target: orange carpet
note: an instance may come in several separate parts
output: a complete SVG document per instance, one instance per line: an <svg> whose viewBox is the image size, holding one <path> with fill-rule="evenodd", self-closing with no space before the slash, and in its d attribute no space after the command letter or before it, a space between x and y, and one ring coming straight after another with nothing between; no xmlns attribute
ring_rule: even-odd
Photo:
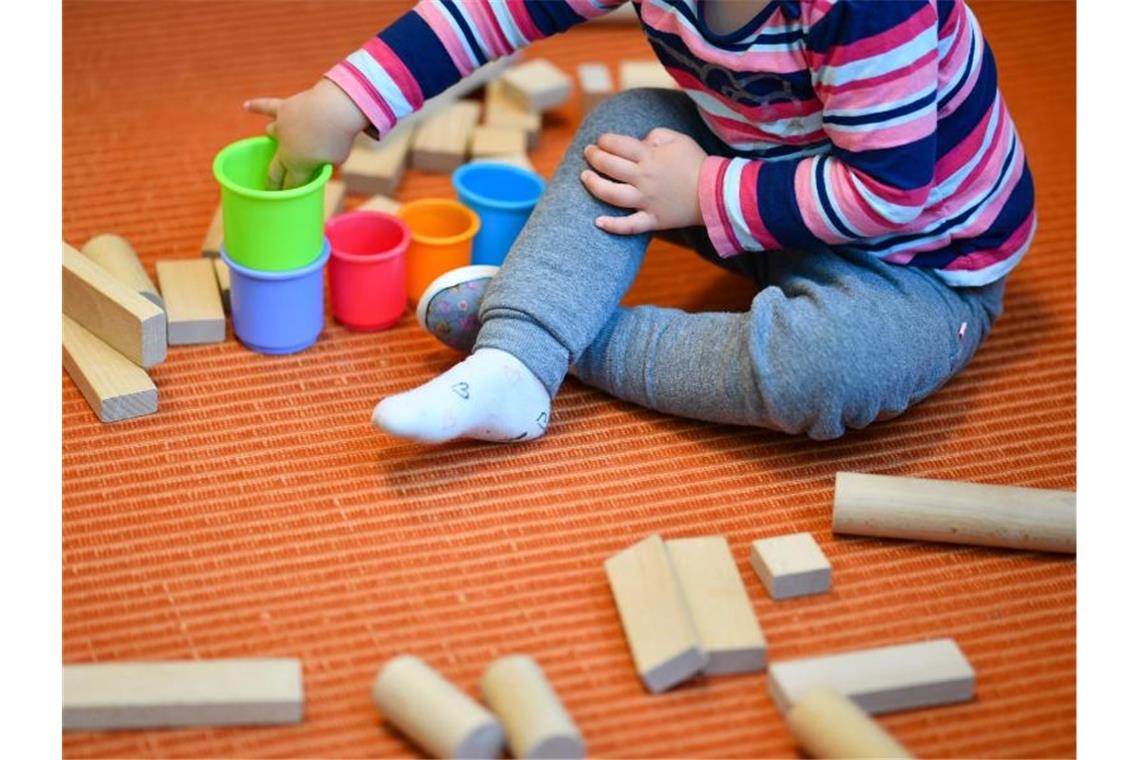
<svg viewBox="0 0 1140 760"><path fill-rule="evenodd" d="M369 685L380 663L400 652L415 652L472 693L487 662L505 652L527 652L541 661L597 756L796 757L794 745L765 692L765 675L718 677L650 697L635 676L602 568L604 558L653 531L670 536L720 534L728 537L776 659L939 636L954 636L978 672L976 702L885 717L883 723L920 757L1050 757L1075 755L1075 562L1067 557L832 536L829 526L834 472L841 469L1075 489L1075 3L975 2L997 56L1002 88L1024 139L1039 192L1040 229L1034 247L1008 284L1007 312L971 366L940 393L900 418L829 443L664 417L568 381L546 439L517 448L467 444L428 448L381 437L367 423L376 399L432 377L456 359L405 318L395 330L355 335L330 322L316 347L290 358L260 357L235 343L174 349L152 375L160 390L160 412L147 418L103 426L63 375L63 658L65 662L293 655L305 663L306 721L290 727L64 735L61 746L68 757L203 756L364 757L413 755L417 751L387 728L369 702ZM402 2L85 2L64 2L63 236L75 246L104 231L128 236L152 272L155 259L195 256L218 198L209 163L218 147L262 129L239 105L247 96L296 92L399 12ZM682 249L656 243L628 300L697 309L745 309L748 287ZM757 536L811 530L835 566L832 594L774 604L747 565L747 546ZM570 71L583 61L648 56L648 46L633 27L582 28L533 50ZM548 115L536 167L550 176L580 117L577 99ZM452 193L446 177L410 172L398 193L402 200Z"/></svg>

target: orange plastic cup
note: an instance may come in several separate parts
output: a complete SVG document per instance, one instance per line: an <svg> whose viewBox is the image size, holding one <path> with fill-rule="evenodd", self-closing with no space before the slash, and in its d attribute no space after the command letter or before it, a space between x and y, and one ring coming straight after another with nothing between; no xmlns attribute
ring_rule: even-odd
<svg viewBox="0 0 1140 760"><path fill-rule="evenodd" d="M442 274L470 263L472 241L480 227L479 217L470 209L455 200L431 198L418 200L403 204L396 213L407 225L411 233L411 242L406 255L407 290L410 302L415 305L430 283Z"/></svg>

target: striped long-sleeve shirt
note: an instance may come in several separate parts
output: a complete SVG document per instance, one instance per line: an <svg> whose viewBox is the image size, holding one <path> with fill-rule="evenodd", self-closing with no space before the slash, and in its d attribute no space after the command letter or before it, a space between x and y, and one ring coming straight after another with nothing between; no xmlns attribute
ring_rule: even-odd
<svg viewBox="0 0 1140 760"><path fill-rule="evenodd" d="M753 20L731 34L717 34L706 25L703 4L694 0L633 0L643 28L662 63L697 106L706 124L727 145L726 155L708 157L701 167L699 198L702 216L717 251L725 257L749 251L841 247L870 253L895 264L928 267L953 286L975 286L995 281L1013 268L1028 249L1036 224L1033 183L1019 138L997 86L995 61L973 14L963 0L772 0ZM351 96L381 134L424 102L482 64L613 9L626 0L424 0L326 74Z"/></svg>

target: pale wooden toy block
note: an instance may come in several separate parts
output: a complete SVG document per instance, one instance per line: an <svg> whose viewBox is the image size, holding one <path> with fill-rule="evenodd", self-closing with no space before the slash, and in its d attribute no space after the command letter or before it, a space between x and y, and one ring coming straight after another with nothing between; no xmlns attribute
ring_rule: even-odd
<svg viewBox="0 0 1140 760"><path fill-rule="evenodd" d="M649 692L659 693L700 673L709 663L664 543L659 535L654 534L606 560L605 569L636 669Z"/></svg>
<svg viewBox="0 0 1140 760"><path fill-rule="evenodd" d="M475 158L505 155L514 155L526 153L526 134L520 130L509 128L482 125L475 127L472 133L470 147L470 155Z"/></svg>
<svg viewBox="0 0 1140 760"><path fill-rule="evenodd" d="M402 178L414 132L412 128L402 125L386 135L378 143L362 136L356 140L348 158L341 167L341 179L352 193L372 195L376 194L391 195L395 193Z"/></svg>
<svg viewBox="0 0 1140 760"><path fill-rule="evenodd" d="M219 203L216 208L202 244L202 255L208 257L216 257L220 256L220 251L224 241L224 226L221 203Z"/></svg>
<svg viewBox="0 0 1140 760"><path fill-rule="evenodd" d="M119 280L161 308L164 306L162 299L143 266L136 252L126 239L114 234L102 234L92 238L84 245L81 252Z"/></svg>
<svg viewBox="0 0 1140 760"><path fill-rule="evenodd" d="M622 61L619 65L619 79L621 91L641 87L672 89L678 89L677 83L660 62L656 60L643 60L639 61Z"/></svg>
<svg viewBox="0 0 1140 760"><path fill-rule="evenodd" d="M223 306L224 311L228 313L230 310L230 301L231 279L229 267L221 258L213 259L213 263L219 291Z"/></svg>
<svg viewBox="0 0 1140 760"><path fill-rule="evenodd" d="M975 672L953 639L941 639L853 651L819 657L772 663L769 668L768 687L770 695L781 713L786 712L814 687L830 686L852 700L864 711L875 714L968 701L974 697Z"/></svg>
<svg viewBox="0 0 1140 760"><path fill-rule="evenodd" d="M540 113L530 111L526 106L518 102L507 93L501 80L494 80L487 83L485 92L484 125L518 129L526 133L528 151L537 149L541 134L542 118Z"/></svg>
<svg viewBox="0 0 1140 760"><path fill-rule="evenodd" d="M784 717L790 731L809 756L816 758L912 758L911 754L879 724L849 699L831 687L817 687L807 691Z"/></svg>
<svg viewBox="0 0 1140 760"><path fill-rule="evenodd" d="M563 71L546 59L533 59L507 70L500 79L507 94L533 112L543 112L563 104L569 97L573 82Z"/></svg>
<svg viewBox="0 0 1140 760"><path fill-rule="evenodd" d="M533 658L522 655L509 655L494 661L486 670L481 681L481 688L486 702L502 721L512 756L516 758L584 758L586 750L582 734L566 710L538 664Z"/></svg>
<svg viewBox="0 0 1140 760"><path fill-rule="evenodd" d="M298 659L266 658L64 665L63 671L63 727L64 731L169 728L211 726L289 724L302 722L304 700L301 663Z"/></svg>
<svg viewBox="0 0 1140 760"><path fill-rule="evenodd" d="M589 113L599 103L613 94L613 83L609 69L605 64L598 63L580 64L578 70L578 76L583 114Z"/></svg>
<svg viewBox="0 0 1140 760"><path fill-rule="evenodd" d="M158 390L145 371L67 316L63 314L63 366L101 422L108 423L141 416L156 412L158 408Z"/></svg>
<svg viewBox="0 0 1140 760"><path fill-rule="evenodd" d="M836 477L832 529L837 533L955 543L1072 554L1076 552L1076 493L1066 491L841 472Z"/></svg>
<svg viewBox="0 0 1140 760"><path fill-rule="evenodd" d="M499 758L505 742L503 728L495 716L420 659L410 655L400 655L390 660L381 668L374 682L372 694L374 704L396 728L433 756L441 758Z"/></svg>
<svg viewBox="0 0 1140 760"><path fill-rule="evenodd" d="M668 540L665 544L685 600L709 660L704 672L711 675L762 671L766 663L767 645L727 542L722 536Z"/></svg>
<svg viewBox="0 0 1140 760"><path fill-rule="evenodd" d="M515 155L506 155L486 157L473 159L470 163L498 163L511 165L531 171L535 171L534 166L525 154L517 154Z"/></svg>
<svg viewBox="0 0 1140 760"><path fill-rule="evenodd" d="M226 332L225 317L215 267L211 261L204 259L181 259L156 262L156 271L167 308L168 330L168 341L170 345L185 345L224 342Z"/></svg>
<svg viewBox="0 0 1140 760"><path fill-rule="evenodd" d="M324 198L324 217L326 221L333 216L342 210L347 192L347 187L343 181L337 180L329 180L326 184Z"/></svg>
<svg viewBox="0 0 1140 760"><path fill-rule="evenodd" d="M831 566L810 533L798 533L753 541L749 562L773 599L783 599L827 592L831 587Z"/></svg>
<svg viewBox="0 0 1140 760"><path fill-rule="evenodd" d="M473 101L459 101L446 108L442 112L421 124L412 141L412 166L420 170L443 173L450 172L459 167L465 160L471 134L479 119L482 105Z"/></svg>
<svg viewBox="0 0 1140 760"><path fill-rule="evenodd" d="M62 291L63 312L113 348L144 369L153 366L165 359L167 347L167 320L163 309L139 294L72 247L63 242Z"/></svg>
<svg viewBox="0 0 1140 760"><path fill-rule="evenodd" d="M395 200L383 195L375 195L357 207L356 211L377 211L394 214L398 211L402 204Z"/></svg>

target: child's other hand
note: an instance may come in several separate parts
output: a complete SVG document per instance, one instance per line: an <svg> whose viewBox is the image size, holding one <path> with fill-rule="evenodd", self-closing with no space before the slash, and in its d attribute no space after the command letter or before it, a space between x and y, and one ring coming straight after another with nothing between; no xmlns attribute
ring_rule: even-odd
<svg viewBox="0 0 1140 760"><path fill-rule="evenodd" d="M702 163L708 155L692 138L678 132L660 127L651 131L644 140L610 133L601 134L596 143L586 146L585 159L596 171L584 170L580 178L591 194L609 204L635 210L632 214L624 216L600 216L595 221L599 228L614 234L632 234L699 225L702 221L698 196L699 176Z"/></svg>
<svg viewBox="0 0 1140 760"><path fill-rule="evenodd" d="M255 98L243 104L246 110L273 118L265 130L278 141L278 151L269 167L267 186L271 189L286 189L306 184L318 167L326 163L340 164L348 157L355 135L367 126L368 122L364 114L341 89L330 81L322 79L314 87L287 98Z"/></svg>

